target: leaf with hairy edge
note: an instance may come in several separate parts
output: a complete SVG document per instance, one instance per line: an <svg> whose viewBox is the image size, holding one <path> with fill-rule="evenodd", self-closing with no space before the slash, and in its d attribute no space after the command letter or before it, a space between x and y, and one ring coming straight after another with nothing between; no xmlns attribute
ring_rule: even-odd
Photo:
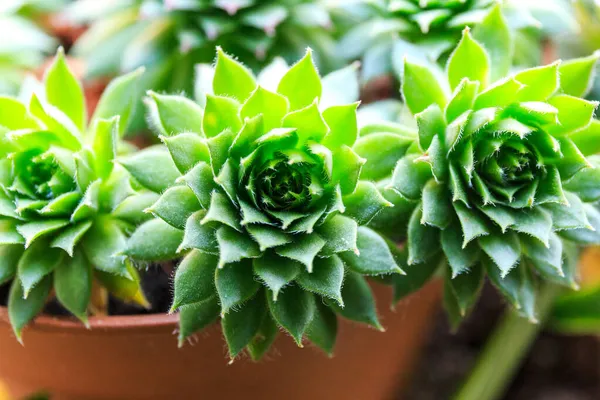
<svg viewBox="0 0 600 400"><path fill-rule="evenodd" d="M258 86L243 105L240 112L240 116L244 119L251 118L261 115L263 116L264 130L266 132L276 128L280 128L283 119L289 110L289 103L286 97L282 96L277 93L272 92L260 86ZM269 112L265 113L268 108Z"/></svg>
<svg viewBox="0 0 600 400"><path fill-rule="evenodd" d="M404 75L402 79L402 86L401 90L402 96L408 107L413 115L420 113L433 104L444 107L447 101L445 92L435 74L429 68L411 62L407 57L404 61Z"/></svg>
<svg viewBox="0 0 600 400"><path fill-rule="evenodd" d="M206 214L201 223L204 224L212 222L219 222L239 232L243 231L239 222L239 214L235 207L227 196L215 190L212 194L210 205Z"/></svg>
<svg viewBox="0 0 600 400"><path fill-rule="evenodd" d="M50 293L52 286L52 280L50 276L47 276L32 289L27 298L25 298L21 284L16 280L12 283L9 295L8 306L9 319L17 340L22 344L22 330L33 318L41 312Z"/></svg>
<svg viewBox="0 0 600 400"><path fill-rule="evenodd" d="M99 178L103 179L107 179L111 173L114 166L113 161L116 155L116 148L119 126L119 117L114 117L110 119L98 119L95 124L93 130L93 145L95 166L95 170L98 174Z"/></svg>
<svg viewBox="0 0 600 400"><path fill-rule="evenodd" d="M239 115L240 103L233 99L227 97L207 95L206 105L202 122L202 131L208 138L212 138L227 130L237 132L242 126L242 121Z"/></svg>
<svg viewBox="0 0 600 400"><path fill-rule="evenodd" d="M461 228L457 224L453 224L441 232L441 246L446 257L452 273L451 278L453 279L463 273L467 273L472 266L477 262L479 255L478 246L473 242L469 243L466 248L463 248L462 241Z"/></svg>
<svg viewBox="0 0 600 400"><path fill-rule="evenodd" d="M179 347L183 347L185 340L196 332L202 330L216 321L219 316L220 308L217 296L215 295L201 302L186 305L181 307L179 313L179 333L178 337Z"/></svg>
<svg viewBox="0 0 600 400"><path fill-rule="evenodd" d="M48 220L43 220L39 222L30 222L17 226L17 230L19 234L25 238L25 246L26 248L30 246L39 238L49 234L58 230L68 225L68 220L53 219Z"/></svg>
<svg viewBox="0 0 600 400"><path fill-rule="evenodd" d="M219 268L223 268L227 264L232 263L236 263L244 259L251 258L258 258L261 254L259 247L251 238L237 231L226 226L221 226L217 231L216 235L219 246Z"/></svg>
<svg viewBox="0 0 600 400"><path fill-rule="evenodd" d="M0 285L4 284L15 277L17 270L18 263L23 253L23 247L17 244L15 245L4 245L0 246Z"/></svg>
<svg viewBox="0 0 600 400"><path fill-rule="evenodd" d="M57 298L62 305L86 325L87 325L87 312L92 290L92 274L91 267L81 251L76 251L71 258L64 258L64 262L60 263L54 272L54 287Z"/></svg>
<svg viewBox="0 0 600 400"><path fill-rule="evenodd" d="M282 77L277 89L278 93L283 95L289 99L291 112L305 107L311 104L316 99L320 99L322 92L322 86L321 81L313 61L312 51L308 50L303 58L289 69L286 74Z"/></svg>
<svg viewBox="0 0 600 400"><path fill-rule="evenodd" d="M259 289L260 285L254 278L252 263L248 260L244 260L240 262L230 263L221 268L216 269L215 276L215 284L217 292L219 296L221 307L221 314L224 315L228 313L232 307L235 307L251 298Z"/></svg>
<svg viewBox="0 0 600 400"><path fill-rule="evenodd" d="M580 97L585 97L592 86L595 75L595 71L600 54L599 52L597 52L587 57L579 58L562 62L559 67L560 81L560 88L563 93L573 96Z"/></svg>
<svg viewBox="0 0 600 400"><path fill-rule="evenodd" d="M448 78L452 89L457 88L463 78L467 78L472 81L477 81L481 83L482 88L486 87L489 81L490 73L490 61L489 56L485 50L471 35L469 28L464 29L461 40L456 48L448 60L447 69Z"/></svg>
<svg viewBox="0 0 600 400"><path fill-rule="evenodd" d="M260 294L234 310L223 317L221 322L222 328L228 347L231 360L235 359L246 346L249 345L258 332L261 327L262 322L265 316L265 307L264 300Z"/></svg>
<svg viewBox="0 0 600 400"><path fill-rule="evenodd" d="M412 265L408 265L408 250L405 245L402 249L398 248L397 244L389 241L386 241L395 261L406 274L397 274L391 275L392 279L393 295L393 304L394 304L410 294L415 292L422 288L431 278L440 266L441 260L440 256L430 258L428 262Z"/></svg>
<svg viewBox="0 0 600 400"><path fill-rule="evenodd" d="M439 230L421 223L422 217L422 211L420 207L416 207L411 216L408 227L408 264L411 265L425 262L429 259L434 256L439 247Z"/></svg>
<svg viewBox="0 0 600 400"><path fill-rule="evenodd" d="M489 231L486 223L478 213L476 210L469 210L462 203L455 202L453 205L459 219L462 228L463 238L463 249L473 240L479 237L489 235Z"/></svg>
<svg viewBox="0 0 600 400"><path fill-rule="evenodd" d="M538 322L535 313L535 290L532 278L525 265L521 264L511 270L510 273L503 278L500 275L500 271L494 263L484 260L484 264L488 275L492 283L520 313L524 315L532 322Z"/></svg>
<svg viewBox="0 0 600 400"><path fill-rule="evenodd" d="M325 240L325 244L319 255L327 257L339 253L349 251L358 252L357 245L357 233L358 225L353 219L340 215L336 215L329 219L328 219L315 230Z"/></svg>
<svg viewBox="0 0 600 400"><path fill-rule="evenodd" d="M366 227L358 227L357 244L358 253L346 252L338 254L349 268L358 273L366 275L379 275L400 273L404 273L397 265L384 239L377 233L371 229Z"/></svg>
<svg viewBox="0 0 600 400"><path fill-rule="evenodd" d="M387 200L384 197L373 183L366 181L359 181L357 186L354 192L343 197L343 202L346 208L344 215L353 219L360 225L366 225L378 214L385 208L393 207L393 204Z"/></svg>
<svg viewBox="0 0 600 400"><path fill-rule="evenodd" d="M391 182L388 187L395 190L400 194L408 199L415 200L421 198L421 192L427 181L432 177L430 168L427 164L416 162L416 156L411 155L401 158L398 162L394 170Z"/></svg>
<svg viewBox="0 0 600 400"><path fill-rule="evenodd" d="M338 256L334 256L327 258L316 258L315 263L314 270L311 274L304 270L297 276L297 282L303 289L334 300L343 308L344 304L341 293L345 270L344 264Z"/></svg>
<svg viewBox="0 0 600 400"><path fill-rule="evenodd" d="M158 218L160 218L177 229L184 229L189 216L199 209L200 205L197 198L192 190L187 186L175 186L168 189L161 196L153 205L145 210Z"/></svg>
<svg viewBox="0 0 600 400"><path fill-rule="evenodd" d="M334 312L323 304L322 302L316 301L316 306L313 318L306 331L306 336L308 340L324 351L327 355L332 356L336 340L338 323L337 322L337 318Z"/></svg>
<svg viewBox="0 0 600 400"><path fill-rule="evenodd" d="M552 219L550 213L538 207L523 212L517 211L514 212L514 223L511 227L512 230L529 235L539 240L546 246L548 246L549 237L552 230Z"/></svg>
<svg viewBox="0 0 600 400"><path fill-rule="evenodd" d="M352 147L355 143L358 137L357 110L359 103L351 103L353 104L333 106L324 110L323 117L330 130L327 134L324 140L324 144L330 148L334 148L338 146L345 145Z"/></svg>
<svg viewBox="0 0 600 400"><path fill-rule="evenodd" d="M453 211L446 186L438 183L432 179L424 186L422 197L422 211L421 224L433 226L443 230L450 224L453 212Z"/></svg>
<svg viewBox="0 0 600 400"><path fill-rule="evenodd" d="M524 252L531 261L532 264L541 271L545 270L549 267L555 271L556 275L564 277L564 273L562 269L563 261L563 241L554 233L552 233L549 242L549 248L542 245L538 240L525 236L520 239L523 246Z"/></svg>
<svg viewBox="0 0 600 400"><path fill-rule="evenodd" d="M498 267L501 271L501 277L504 278L521 258L521 245L518 237L515 233L509 232L501 235L491 235L482 237L478 239L479 244L482 249Z"/></svg>
<svg viewBox="0 0 600 400"><path fill-rule="evenodd" d="M120 117L119 130L119 138L123 136L129 126L133 116L136 102L137 102L137 86L140 78L144 71L143 66L134 71L116 78L110 82L104 91L95 109L95 111L89 125L93 126L96 120L110 118L117 115Z"/></svg>
<svg viewBox="0 0 600 400"><path fill-rule="evenodd" d="M73 257L73 252L76 245L80 242L83 237L91 227L94 221L85 221L71 226L63 231L50 242L50 247L63 249L71 257Z"/></svg>
<svg viewBox="0 0 600 400"><path fill-rule="evenodd" d="M141 185L155 192L160 193L172 186L180 175L178 170L167 151L156 147L152 147L128 156L121 157L118 161Z"/></svg>
<svg viewBox="0 0 600 400"><path fill-rule="evenodd" d="M435 136L443 134L445 132L447 124L442 110L439 104L433 104L414 116L418 127L418 139L419 147L424 151L430 148L432 141Z"/></svg>
<svg viewBox="0 0 600 400"><path fill-rule="evenodd" d="M275 340L279 332L278 326L269 313L265 313L259 329L252 340L247 346L247 350L253 361L258 361L268 352Z"/></svg>
<svg viewBox="0 0 600 400"><path fill-rule="evenodd" d="M122 252L123 255L142 261L159 261L170 260L176 258L178 254L180 245L184 237L184 232L173 227L160 219L154 219L140 225L127 241Z"/></svg>
<svg viewBox="0 0 600 400"><path fill-rule="evenodd" d="M367 324L381 331L385 330L381 325L377 316L375 301L371 290L366 280L358 273L349 270L346 276L342 290L342 297L344 301L344 306L343 308L334 303L330 303L330 307L334 309L337 313L350 320Z"/></svg>
<svg viewBox="0 0 600 400"><path fill-rule="evenodd" d="M200 210L191 215L186 222L183 239L177 251L178 253L189 249L197 249L203 252L213 254L219 254L219 250L217 241L215 227L208 224L202 224L201 222L206 214L206 210Z"/></svg>
<svg viewBox="0 0 600 400"><path fill-rule="evenodd" d="M207 300L215 294L214 276L218 261L218 257L196 250L192 250L183 260L178 267L174 279L174 298L170 311L173 312L179 308L186 305L202 302Z"/></svg>
<svg viewBox="0 0 600 400"><path fill-rule="evenodd" d="M280 247L275 250L279 255L302 263L306 268L308 272L312 272L313 268L313 262L316 256L326 244L325 240L315 233L308 235L304 235L300 237L294 242Z"/></svg>
<svg viewBox="0 0 600 400"><path fill-rule="evenodd" d="M269 288L273 294L273 300L277 301L279 293L286 285L295 280L300 273L303 267L299 262L283 257L279 256L272 252L268 252L261 257L253 260L253 268L254 272L265 284Z"/></svg>
<svg viewBox="0 0 600 400"><path fill-rule="evenodd" d="M37 242L32 246L25 250L17 265L17 276L23 288L24 297L27 298L32 289L38 284L47 276L51 274L63 261L64 257L64 253L57 249L48 249L46 242Z"/></svg>
<svg viewBox="0 0 600 400"><path fill-rule="evenodd" d="M483 20L482 22L476 25L473 31L473 35L474 39L481 43L490 56L490 77L492 82L503 78L508 75L511 67L511 61L513 57L514 49L511 36L510 28L506 19L503 14L501 4L496 4Z"/></svg>
<svg viewBox="0 0 600 400"><path fill-rule="evenodd" d="M292 336L299 347L302 347L302 342L303 336L314 316L316 306L313 294L305 291L296 285L291 285L279 295L278 300L274 301L272 296L268 296L267 301L272 315L276 322L288 332Z"/></svg>
<svg viewBox="0 0 600 400"><path fill-rule="evenodd" d="M201 161L181 178L180 179L187 184L196 196L202 207L207 210L210 204L213 190L217 187L214 181L214 177L212 169L207 163Z"/></svg>
<svg viewBox="0 0 600 400"><path fill-rule="evenodd" d="M221 47L217 47L217 58L215 68L215 73L213 81L213 90L216 95L226 96L234 98L240 102L244 102L256 88L257 84L251 71L222 51Z"/></svg>
<svg viewBox="0 0 600 400"><path fill-rule="evenodd" d="M62 111L77 127L81 131L85 129L86 113L85 101L81 85L70 69L66 62L63 48L60 47L52 64L46 71L44 79L45 83L45 91L48 102Z"/></svg>
<svg viewBox="0 0 600 400"><path fill-rule="evenodd" d="M192 132L198 135L203 135L202 125L203 117L203 109L193 101L182 96L159 94L149 90L147 101L153 105L149 107L148 118L150 127L159 135L168 137L184 133Z"/></svg>
<svg viewBox="0 0 600 400"><path fill-rule="evenodd" d="M115 207L112 213L114 217L133 224L138 225L152 218L153 216L143 211L158 201L159 195L156 193L148 191L147 192L143 192L128 197Z"/></svg>
<svg viewBox="0 0 600 400"><path fill-rule="evenodd" d="M208 148L205 140L195 133L182 133L178 135L169 137L165 136L161 136L160 139L168 149L175 164L181 173L184 174L189 171L200 162L210 163L210 157Z"/></svg>
<svg viewBox="0 0 600 400"><path fill-rule="evenodd" d="M450 278L450 274L446 274L444 292L444 304L450 315L452 325L456 328L459 322L464 318L475 303L478 297L484 282L484 272L482 266L476 265L467 273L459 275L454 278ZM455 309L458 313L454 313Z"/></svg>

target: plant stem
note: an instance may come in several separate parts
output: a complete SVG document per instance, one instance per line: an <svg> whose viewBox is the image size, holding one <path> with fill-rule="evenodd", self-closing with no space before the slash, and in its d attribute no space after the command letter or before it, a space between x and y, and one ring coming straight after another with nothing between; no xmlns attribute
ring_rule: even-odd
<svg viewBox="0 0 600 400"><path fill-rule="evenodd" d="M560 290L555 284L546 283L540 289L537 304L539 323L532 323L512 310L507 311L486 344L474 368L464 384L454 398L458 400L496 400L503 395L540 331L556 297Z"/></svg>

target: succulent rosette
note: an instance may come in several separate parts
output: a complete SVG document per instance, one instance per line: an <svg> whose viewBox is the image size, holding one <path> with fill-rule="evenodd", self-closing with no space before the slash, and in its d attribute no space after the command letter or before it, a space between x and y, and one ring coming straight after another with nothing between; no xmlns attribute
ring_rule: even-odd
<svg viewBox="0 0 600 400"><path fill-rule="evenodd" d="M528 69L495 81L492 76L506 76L508 72L497 59L505 57L510 43L499 40L497 34L480 43L465 29L461 40L450 57L444 73L405 59L402 95L417 124L416 143L408 147L385 145L389 150L379 158L400 156L385 187L414 206L408 225L405 255L407 262L406 273L420 274L424 281L443 265L445 276L445 304L452 321L457 323L474 302L486 275L512 305L531 320L535 320L535 287L538 279L576 287L576 244L598 243L599 214L592 204L598 200L598 171L594 157L585 157L598 151L599 122L592 119L598 103L582 99L589 87L597 56ZM364 140L377 131L399 132L400 127L389 124L363 128ZM396 277L397 298L410 291L402 277ZM497 23L500 27L504 23L499 13Z"/></svg>
<svg viewBox="0 0 600 400"><path fill-rule="evenodd" d="M541 23L533 16L537 14L536 0L529 1L463 0L360 0L351 2L352 6L341 5L342 10L346 7L352 7L350 14L362 21L346 32L338 46L338 50L343 57L350 60L362 59L363 64L362 79L366 81L394 70L401 75L404 55L409 54L424 61L445 63L449 54L460 38L461 32L467 26L474 28L483 22L492 10L496 8L501 9L509 18L513 34L518 36L519 40L515 41L516 50L513 54L517 64L527 65L540 62L541 54L538 33ZM563 10L554 6L556 1L544 2L545 13L553 16ZM357 3L362 5L361 12L356 11Z"/></svg>
<svg viewBox="0 0 600 400"><path fill-rule="evenodd" d="M27 105L12 97L0 97L0 283L12 282L8 302L9 319L20 341L22 328L39 313L52 293L65 309L87 324L87 313L96 306L91 300L93 282L120 298L144 304L145 300L140 290L138 274L124 258L112 256L125 242L127 233L132 230L137 218L146 218L143 209L148 205L135 196L125 169L113 165L119 135L123 132L134 103L131 94L141 70L117 79L109 86L89 124L86 117L86 106L81 86L68 67L61 49L46 74L43 86L31 96Z"/></svg>
<svg viewBox="0 0 600 400"><path fill-rule="evenodd" d="M359 179L364 160L351 149L358 135L356 115L357 99L356 67L349 67L320 79L309 51L298 63L277 73L272 68L257 81L249 70L219 50L212 85L213 93L207 93L205 108L183 97L148 93L149 118L160 134L166 148L156 147L119 160L141 184L161 194L160 199L147 210L158 218L141 225L131 237L124 254L134 259L148 261L183 258L174 278L174 300L172 309L180 312L180 342L220 317L232 360L246 348L252 358L258 359L267 351L281 328L289 333L299 345L306 339L331 354L335 340L338 315L379 328L374 299L365 277L401 273L386 242L379 234L363 225L382 209L390 206L371 183Z"/></svg>
<svg viewBox="0 0 600 400"><path fill-rule="evenodd" d="M307 46L313 47L320 68L329 71L340 66L335 53L334 31L329 12L322 2L311 0L290 0L286 1L264 0L217 0L199 1L177 0L76 0L63 13L64 19L73 23L89 24L89 28L74 45L71 53L84 60L86 67L86 78L92 79L131 71L140 66L147 67L140 98L147 89L174 92L183 90L190 94L193 86L195 63L212 63L216 45L220 46L237 57L254 70L259 70L272 61L274 57L284 57L289 62L299 59ZM137 118L138 127L143 128L143 118Z"/></svg>

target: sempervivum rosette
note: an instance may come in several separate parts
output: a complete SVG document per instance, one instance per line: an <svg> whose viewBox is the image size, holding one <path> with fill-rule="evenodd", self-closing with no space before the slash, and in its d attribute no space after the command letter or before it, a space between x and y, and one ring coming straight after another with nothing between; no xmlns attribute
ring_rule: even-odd
<svg viewBox="0 0 600 400"><path fill-rule="evenodd" d="M160 133L167 149L155 148L121 159L122 163L141 184L155 191L164 191L158 201L147 210L159 218L141 225L130 239L125 254L141 261L184 257L176 273L173 310L180 309L180 341L221 317L223 330L232 359L245 349L256 360L266 352L281 328L289 333L300 346L305 338L331 354L336 334L336 314L380 328L371 291L363 276L401 273L385 240L372 230L362 226L388 204L372 184L358 179L364 161L351 148L357 138L356 103L338 105L346 96L328 90L341 83L356 90L355 69L351 67L320 79L310 53L280 76L272 69L263 77L265 86L277 88L272 91L258 84L251 72L219 50L212 85L214 94L207 94L204 108L180 96L168 96L151 93L148 102L151 120Z"/></svg>
<svg viewBox="0 0 600 400"><path fill-rule="evenodd" d="M129 92L134 88L139 72L115 80L108 88L87 128L85 101L81 86L65 64L64 54L60 51L45 75L44 87L25 104L11 97L0 97L0 270L0 283L12 281L8 304L10 320L19 341L23 327L41 311L50 295L54 293L59 303L86 324L90 304L93 280L118 297L143 304L145 300L140 291L138 274L123 257L112 257L119 250L137 219L144 217L143 210L147 204L135 197L125 170L113 165L118 137L127 121L120 120L119 113L125 119L131 112L133 99Z"/></svg>
<svg viewBox="0 0 600 400"><path fill-rule="evenodd" d="M339 53L347 59L363 59L363 80L367 81L391 70L401 71L403 58L406 53L429 62L445 62L449 53L460 38L460 32L467 26L474 28L483 22L494 9L507 13L514 34L520 38L515 43L516 51L512 56L517 57L517 64L528 64L533 59L538 64L541 52L537 32L541 22L534 18L531 11L532 7L528 2L487 0L357 0L351 7L357 8L355 3L363 3L361 12L352 12L363 17L363 22L357 24L345 34L338 46ZM554 7L548 7L548 13L557 13ZM342 10L348 6L340 5Z"/></svg>
<svg viewBox="0 0 600 400"><path fill-rule="evenodd" d="M416 205L408 223L407 250L408 276L414 270L433 272L441 262L446 266L446 305L453 321L457 321L473 304L485 275L498 287L507 300L530 319L535 320L535 278L575 286L573 243L593 243L598 241L598 213L589 203L599 200L598 191L590 189L597 185L598 173L586 156L597 151L598 122L592 119L598 103L582 100L598 57L581 59L525 70L495 82L490 82L490 70L500 66L492 61L501 55L506 43L489 39L485 47L473 39L468 28L450 58L444 76L410 61L405 61L402 94L418 125L418 146L412 146L397 164L387 187ZM400 294L406 290L401 279L397 279Z"/></svg>

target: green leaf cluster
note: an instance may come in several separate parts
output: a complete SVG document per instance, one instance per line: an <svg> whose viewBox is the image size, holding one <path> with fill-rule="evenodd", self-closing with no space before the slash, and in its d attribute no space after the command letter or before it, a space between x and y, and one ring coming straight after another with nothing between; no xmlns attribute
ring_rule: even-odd
<svg viewBox="0 0 600 400"><path fill-rule="evenodd" d="M67 7L61 16L75 24L89 24L89 28L75 43L71 53L85 61L87 78L111 76L143 66L148 68L140 86L139 98L143 97L146 90L192 93L196 64L214 62L215 47L219 45L255 70L259 70L277 57L282 57L291 63L300 58L308 45L314 49L321 69L328 72L340 66L334 51L335 46L333 25L328 8L321 1L307 0L212 0L200 1L178 0L141 0L100 2L93 0L77 0ZM143 129L143 113L138 113L135 128Z"/></svg>
<svg viewBox="0 0 600 400"><path fill-rule="evenodd" d="M328 353L332 353L337 331L337 315L379 328L374 299L365 277L402 273L387 242L376 232L364 226L378 213L391 204L382 197L372 183L359 179L365 160L352 149L358 137L355 91L333 91L341 81L348 86L357 79L354 67L334 73L320 80L310 51L280 77L269 74L264 80L276 88L271 90L260 84L249 70L219 49L211 89L205 96L205 105L201 106L183 97L149 92L147 101L150 121L165 144L118 159L139 183L161 196L146 210L157 218L141 225L132 235L123 254L134 259L150 261L183 258L174 278L174 300L172 309L180 312L180 342L220 317L232 360L245 349L256 360L267 351L280 330L284 330L301 346L305 338Z"/></svg>
<svg viewBox="0 0 600 400"><path fill-rule="evenodd" d="M524 70L501 79L493 78L506 75L508 68L496 61L509 47L505 42L493 40L495 36L483 36L479 41L465 28L461 40L450 56L444 72L405 59L402 92L403 99L416 120L418 131L417 143L409 148L395 166L385 187L415 205L407 228L406 271L410 275L414 268L433 272L441 263L445 271L445 306L453 323L459 322L475 301L486 275L510 303L530 320L535 320L535 291L537 279L547 280L571 287L575 286L576 264L568 260L575 244L600 244L598 211L592 204L600 200L597 163L598 121L592 118L598 103L583 99L588 90L598 55ZM413 289L396 277L396 294L399 298ZM370 133L379 129L375 127L362 129Z"/></svg>
<svg viewBox="0 0 600 400"><path fill-rule="evenodd" d="M424 63L444 63L461 36L461 31L466 27L476 28L485 23L489 26L480 30L490 32L489 19L497 19L496 14L504 14L508 20L511 30L509 34L516 37L514 51L502 62L510 65L512 58L519 65L536 65L540 62L541 54L540 40L537 33L541 24L533 15L537 15L535 2L480 0L358 0L362 7L360 12L352 12L362 17L362 22L354 26L345 33L338 44L339 55L349 60L361 59L363 63L362 78L365 82L394 70L401 76L404 56L409 55L420 60ZM544 1L545 12L560 20L561 7L549 7L557 1ZM342 8L358 7L354 4ZM505 40L505 38L496 38L493 40Z"/></svg>
<svg viewBox="0 0 600 400"><path fill-rule="evenodd" d="M86 324L93 280L120 298L141 303L146 302L140 291L138 274L124 257L113 256L124 244L128 234L147 205L133 203L138 195L133 189L126 171L113 163L120 146L119 140L132 110L133 98L123 94L133 90L141 72L137 71L119 78L109 85L89 123L86 116L86 106L81 85L69 70L61 48L47 71L41 89L32 94L26 103L11 97L0 97L0 283L12 282L8 304L10 320L19 341L23 327L41 311L52 291L60 304Z"/></svg>

